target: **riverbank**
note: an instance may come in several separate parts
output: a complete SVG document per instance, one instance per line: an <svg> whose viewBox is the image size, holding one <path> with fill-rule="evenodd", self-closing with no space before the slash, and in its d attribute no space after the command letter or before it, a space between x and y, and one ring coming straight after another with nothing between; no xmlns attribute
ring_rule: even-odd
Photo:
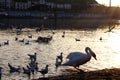
<svg viewBox="0 0 120 80"><path fill-rule="evenodd" d="M83 72L79 72L75 70L65 70L70 72L70 73L66 75L63 75L51 77L44 78L34 79L35 80L120 80L120 68L116 68L112 69L106 69L94 71Z"/></svg>
<svg viewBox="0 0 120 80"><path fill-rule="evenodd" d="M25 27L30 28L41 27L43 24L45 28L52 29L78 29L76 30L83 28L96 28L94 29L101 27L112 25L119 25L119 23L120 25L119 20L109 19L55 19L57 20L53 19L49 19L45 20L41 19L34 19L36 18L30 19L26 19L12 18L6 19L8 18L3 18L5 19L1 19L0 22L0 26L1 30L3 28L7 29L6 28L16 27L20 27L24 28Z"/></svg>

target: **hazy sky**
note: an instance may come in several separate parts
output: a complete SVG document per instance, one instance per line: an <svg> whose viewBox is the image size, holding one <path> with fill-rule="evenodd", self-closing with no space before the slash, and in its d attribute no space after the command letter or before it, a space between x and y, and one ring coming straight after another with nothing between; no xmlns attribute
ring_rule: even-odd
<svg viewBox="0 0 120 80"><path fill-rule="evenodd" d="M112 6L120 6L120 0L111 0L111 7ZM109 2L110 0L95 0L99 2L97 3L103 4L108 6L109 4Z"/></svg>

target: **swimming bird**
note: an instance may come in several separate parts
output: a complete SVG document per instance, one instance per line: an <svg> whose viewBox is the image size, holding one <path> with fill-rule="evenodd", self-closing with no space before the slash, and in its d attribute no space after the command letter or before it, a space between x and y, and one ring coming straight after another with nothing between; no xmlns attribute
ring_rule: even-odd
<svg viewBox="0 0 120 80"><path fill-rule="evenodd" d="M102 41L102 37L101 36L99 40Z"/></svg>
<svg viewBox="0 0 120 80"><path fill-rule="evenodd" d="M15 37L15 41L18 41L18 37Z"/></svg>
<svg viewBox="0 0 120 80"><path fill-rule="evenodd" d="M46 76L44 75L48 73L48 69L49 65L46 65L45 69L41 69L43 70L37 72L40 72L43 76L44 77Z"/></svg>
<svg viewBox="0 0 120 80"><path fill-rule="evenodd" d="M76 41L80 41L80 39L76 38L75 39Z"/></svg>
<svg viewBox="0 0 120 80"><path fill-rule="evenodd" d="M4 45L9 45L9 41L8 39L5 43L4 41Z"/></svg>
<svg viewBox="0 0 120 80"><path fill-rule="evenodd" d="M61 52L59 56L56 57L61 60L62 63L63 61L63 54L62 56L63 52Z"/></svg>
<svg viewBox="0 0 120 80"><path fill-rule="evenodd" d="M26 44L24 45L29 45L29 41L28 41L24 43Z"/></svg>
<svg viewBox="0 0 120 80"><path fill-rule="evenodd" d="M28 35L28 38L32 38L32 35Z"/></svg>
<svg viewBox="0 0 120 80"><path fill-rule="evenodd" d="M97 60L96 55L89 47L87 47L85 48L86 54L81 52L72 52L67 56L67 60L68 58L69 60L61 65L66 66L72 66L77 69L80 70L79 67L79 66L84 64L88 62L88 60L89 62L92 56Z"/></svg>
<svg viewBox="0 0 120 80"><path fill-rule="evenodd" d="M20 42L24 42L26 40L24 39L20 40L18 41Z"/></svg>
<svg viewBox="0 0 120 80"><path fill-rule="evenodd" d="M16 67L12 66L9 62L8 65L8 66L10 70L10 73L15 72L20 72L21 69L20 66Z"/></svg>
<svg viewBox="0 0 120 80"><path fill-rule="evenodd" d="M62 35L63 39L65 36L65 30Z"/></svg>

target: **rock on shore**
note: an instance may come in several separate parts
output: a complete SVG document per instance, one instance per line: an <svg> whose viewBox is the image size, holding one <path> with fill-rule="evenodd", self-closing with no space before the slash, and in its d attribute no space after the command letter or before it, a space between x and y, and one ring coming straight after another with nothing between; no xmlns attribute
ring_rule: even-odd
<svg viewBox="0 0 120 80"><path fill-rule="evenodd" d="M70 73L66 75L63 75L51 77L44 78L32 79L35 80L120 80L120 69L119 68L115 68L113 69L106 69L94 71L80 72L79 72L75 70L65 70L67 71L71 72Z"/></svg>

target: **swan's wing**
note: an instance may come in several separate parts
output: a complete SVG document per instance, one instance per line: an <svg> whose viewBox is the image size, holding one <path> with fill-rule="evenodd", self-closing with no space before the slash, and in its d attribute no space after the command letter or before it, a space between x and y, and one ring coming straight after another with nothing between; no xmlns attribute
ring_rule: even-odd
<svg viewBox="0 0 120 80"><path fill-rule="evenodd" d="M70 59L62 64L65 66L72 66L81 65L89 61L90 60L90 56L89 58L88 56L84 54L85 55L80 56L76 56L75 58Z"/></svg>
<svg viewBox="0 0 120 80"><path fill-rule="evenodd" d="M67 57L67 59L72 60L81 59L85 57L87 55L85 53L79 52L73 52L69 53L69 55Z"/></svg>

